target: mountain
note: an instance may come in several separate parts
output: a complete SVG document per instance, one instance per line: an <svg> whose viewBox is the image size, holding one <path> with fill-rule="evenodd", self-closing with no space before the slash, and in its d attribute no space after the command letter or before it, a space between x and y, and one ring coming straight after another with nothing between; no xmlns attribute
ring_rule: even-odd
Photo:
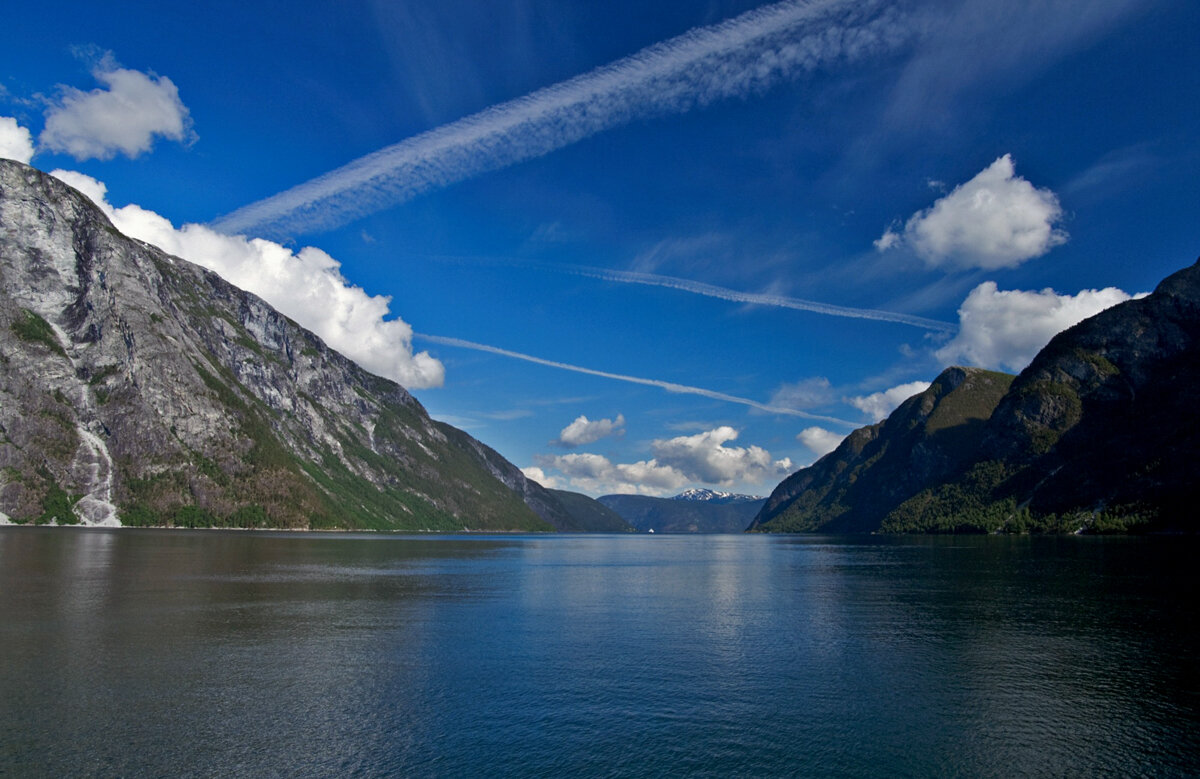
<svg viewBox="0 0 1200 779"><path fill-rule="evenodd" d="M558 500L489 448L459 430L433 420L403 387L361 369L255 296L194 265L120 234L87 198L56 179L19 163L0 160L0 489L0 520L100 524L433 530L549 530L572 521Z"/></svg>
<svg viewBox="0 0 1200 779"><path fill-rule="evenodd" d="M754 496L717 491L700 488L692 488L672 497L671 500L688 501L698 501L719 504L741 503L764 500L763 496Z"/></svg>
<svg viewBox="0 0 1200 779"><path fill-rule="evenodd" d="M910 399L880 425L857 431L836 451L787 479L773 494L752 527L759 530L842 530L898 532L1056 532L1197 531L1194 509L1200 499L1200 412L1200 262L1165 279L1151 295L1115 306L1057 335L1006 390L984 422L972 421L949 459L939 457L927 425L923 434L903 433L918 404L933 401L933 415L953 394ZM910 452L911 474L852 452L883 439ZM852 465L858 468L856 484L835 501L825 497L850 480L841 473ZM977 387L963 395L981 413L993 391ZM820 508L831 506L854 522L830 521ZM865 479L873 487L867 492L856 487Z"/></svg>
<svg viewBox="0 0 1200 779"><path fill-rule="evenodd" d="M709 533L741 533L763 505L764 499L713 492L713 498L698 497L696 493L712 491L690 491L671 498L661 498L637 495L601 495L597 500L614 511L639 531Z"/></svg>
<svg viewBox="0 0 1200 779"><path fill-rule="evenodd" d="M907 498L962 471L972 457L980 432L1014 379L1011 375L958 366L943 371L927 390L906 400L884 421L853 431L837 448L809 467L792 474L773 491L749 529L788 532L816 531L833 533L878 531L881 518Z"/></svg>
<svg viewBox="0 0 1200 779"><path fill-rule="evenodd" d="M617 513L595 499L580 493L560 490L548 490L570 514L571 522L570 526L560 526L555 529L568 532L635 532L634 528Z"/></svg>

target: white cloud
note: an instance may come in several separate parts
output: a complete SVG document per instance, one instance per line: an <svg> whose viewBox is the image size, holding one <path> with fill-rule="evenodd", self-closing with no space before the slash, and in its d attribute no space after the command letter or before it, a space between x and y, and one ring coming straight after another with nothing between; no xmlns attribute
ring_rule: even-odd
<svg viewBox="0 0 1200 779"><path fill-rule="evenodd" d="M68 153L80 161L88 159L110 159L120 152L131 159L150 150L157 136L184 143L193 137L189 112L180 99L177 87L169 78L118 67L107 56L93 71L93 77L105 87L86 92L72 87L63 87L58 101L47 110L44 128L39 137L39 145L48 151Z"/></svg>
<svg viewBox="0 0 1200 779"><path fill-rule="evenodd" d="M658 462L677 469L690 479L708 484L729 485L741 481L759 483L768 477L782 476L790 473L792 466L790 459L772 461L769 452L757 446L731 447L724 445L738 438L739 432L730 426L721 426L712 430L689 436L683 436L665 440L659 439L652 442L651 448Z"/></svg>
<svg viewBox="0 0 1200 779"><path fill-rule="evenodd" d="M1048 288L1041 291L999 291L996 282L987 281L973 289L959 309L960 327L957 336L934 354L944 364L962 363L993 369L1007 369L1015 372L1023 369L1054 335L1103 310L1131 298L1129 294L1117 288L1083 290L1076 295L1060 295Z"/></svg>
<svg viewBox="0 0 1200 779"><path fill-rule="evenodd" d="M542 473L552 468L564 473L572 487L592 494L611 493L659 495L673 494L686 485L696 483L730 485L743 481L757 484L767 479L779 479L794 470L789 458L772 461L768 452L760 447L730 447L724 445L738 437L738 432L731 427L723 426L696 435L654 440L651 445L655 458L626 464L614 463L600 454L577 453L555 456L539 455L535 460Z"/></svg>
<svg viewBox="0 0 1200 779"><path fill-rule="evenodd" d="M814 426L803 430L796 436L798 440L819 458L833 451L845 438L847 434L832 431L819 427Z"/></svg>
<svg viewBox="0 0 1200 779"><path fill-rule="evenodd" d="M622 434L625 421L623 415L618 414L615 420L605 419L589 420L585 415L581 415L561 431L560 435L555 443L563 446L570 447L585 445L609 436Z"/></svg>
<svg viewBox="0 0 1200 779"><path fill-rule="evenodd" d="M340 273L338 261L318 248L306 247L297 252L266 240L227 236L201 225L187 224L176 230L167 218L132 204L117 209L107 202L105 184L78 172L55 170L52 174L87 195L102 209L121 233L144 241L215 272L233 284L255 294L323 339L327 344L375 374L394 380L411 389L440 386L444 379L444 366L426 352L412 353L412 327L398 318L388 320L390 297L368 295L362 288L350 285Z"/></svg>
<svg viewBox="0 0 1200 779"><path fill-rule="evenodd" d="M592 494L618 493L623 494L640 494L656 496L672 494L688 483L688 478L680 471L652 460L625 464L615 464L602 455L586 453L572 454L556 456L538 456L536 459L542 469L555 468L566 476L571 487Z"/></svg>
<svg viewBox="0 0 1200 779"><path fill-rule="evenodd" d="M781 385L773 394L770 401L770 405L780 407L796 409L805 409L817 407L828 404L835 399L832 386L826 377L814 377L789 384Z"/></svg>
<svg viewBox="0 0 1200 779"><path fill-rule="evenodd" d="M608 372L542 358L493 346L451 337L414 333L414 337L432 343L490 353L549 367L641 385L658 387L668 392L682 394L691 394L746 406L771 413L791 415L851 427L854 423L832 417L818 415L790 408L774 406L749 399L701 388L664 381Z"/></svg>
<svg viewBox="0 0 1200 779"><path fill-rule="evenodd" d="M521 469L526 478L536 482L547 489L560 489L559 480L555 477L546 474L542 468L535 466L532 466Z"/></svg>
<svg viewBox="0 0 1200 779"><path fill-rule="evenodd" d="M0 117L0 158L12 159L27 164L32 158L34 151L31 135L28 129L20 126L14 118L8 117Z"/></svg>
<svg viewBox="0 0 1200 779"><path fill-rule="evenodd" d="M838 0L783 0L708 27L697 28L599 68L402 141L296 187L222 217L214 224L225 231L274 229L289 232L331 229L364 215L472 177L541 156L611 128L646 117L683 113L724 99L755 94L823 67L850 62L898 47L916 31L900 9Z"/></svg>
<svg viewBox="0 0 1200 779"><path fill-rule="evenodd" d="M1057 196L1049 189L1037 189L1028 181L1016 175L1012 158L1007 153L971 179L936 201L934 205L913 215L900 231L890 228L874 244L880 252L905 244L932 266L992 269L1015 267L1028 259L1040 256L1067 241L1067 233L1056 226L1063 215Z"/></svg>
<svg viewBox="0 0 1200 779"><path fill-rule="evenodd" d="M848 403L866 414L876 422L881 421L903 402L914 395L923 392L931 386L929 382L915 381L863 396L852 397L847 399Z"/></svg>

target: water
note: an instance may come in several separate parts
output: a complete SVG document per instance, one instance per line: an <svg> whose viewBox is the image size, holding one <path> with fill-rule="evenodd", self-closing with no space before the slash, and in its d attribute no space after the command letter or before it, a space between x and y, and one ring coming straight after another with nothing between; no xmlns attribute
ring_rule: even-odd
<svg viewBox="0 0 1200 779"><path fill-rule="evenodd" d="M1171 776L1200 774L1200 676L1194 539L602 536L420 537L9 528L0 530L0 774L20 776L914 776Z"/></svg>

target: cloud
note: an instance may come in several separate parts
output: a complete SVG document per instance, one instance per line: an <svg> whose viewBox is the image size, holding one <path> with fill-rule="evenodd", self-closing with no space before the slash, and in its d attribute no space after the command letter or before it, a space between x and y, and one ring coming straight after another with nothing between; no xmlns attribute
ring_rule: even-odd
<svg viewBox="0 0 1200 779"><path fill-rule="evenodd" d="M553 476L547 475L541 467L533 466L520 469L526 478L534 481L547 489L560 489L559 480Z"/></svg>
<svg viewBox="0 0 1200 779"><path fill-rule="evenodd" d="M93 77L105 87L86 92L72 87L63 87L58 100L46 111L44 128L39 137L39 145L45 150L70 154L77 160L95 159L108 160L121 153L132 159L150 150L157 136L185 143L193 137L189 112L180 99L177 87L169 78L118 67L106 56L93 70Z"/></svg>
<svg viewBox="0 0 1200 779"><path fill-rule="evenodd" d="M418 333L413 333L413 337L432 343L484 352L504 356L554 368L647 386L654 386L672 393L697 395L717 400L744 405L766 412L796 416L852 427L854 423L832 417L817 415L790 408L761 403L753 400L706 389L659 380L643 378L597 370L561 362L553 361L497 347L456 338Z"/></svg>
<svg viewBox="0 0 1200 779"><path fill-rule="evenodd" d="M677 470L690 479L708 484L729 485L741 481L759 483L766 478L788 475L793 467L790 459L772 461L769 452L757 446L731 447L724 445L738 438L739 432L730 426L722 426L696 435L653 441L651 447L657 462Z"/></svg>
<svg viewBox="0 0 1200 779"><path fill-rule="evenodd" d="M116 209L106 201L106 185L78 172L55 170L52 174L87 195L101 208L120 231L215 272L233 284L254 294L322 338L327 344L375 374L394 380L412 390L442 385L444 378L444 366L425 352L414 354L411 347L412 327L396 317L388 320L390 297L368 295L362 288L350 285L340 273L338 261L318 248L306 247L296 252L266 240L225 236L203 225L187 224L177 229L166 218L133 204Z"/></svg>
<svg viewBox="0 0 1200 779"><path fill-rule="evenodd" d="M642 272L621 271L570 265L530 264L541 269L558 271L612 282L661 287L715 298L733 302L792 309L833 316L900 323L935 331L953 331L953 324L906 314L879 310L847 307L779 295L743 292L696 281Z"/></svg>
<svg viewBox="0 0 1200 779"><path fill-rule="evenodd" d="M757 484L766 479L780 479L793 469L790 459L772 460L768 452L759 446L733 447L724 445L738 437L738 432L731 427L724 426L695 435L655 440L650 444L654 458L627 464L615 463L600 454L583 453L554 456L540 455L534 458L542 474L550 467L564 473L572 487L591 493L615 493L657 495L672 494L688 484L699 483L727 486L743 481Z"/></svg>
<svg viewBox="0 0 1200 779"><path fill-rule="evenodd" d="M615 420L603 419L591 421L585 415L581 415L561 431L559 438L554 443L567 447L574 447L589 444L606 437L623 434L623 428L625 421L623 415L618 414Z"/></svg>
<svg viewBox="0 0 1200 779"><path fill-rule="evenodd" d="M847 398L848 403L868 415L875 422L881 421L903 402L914 395L923 392L931 386L929 382L915 381L863 396Z"/></svg>
<svg viewBox="0 0 1200 779"><path fill-rule="evenodd" d="M793 383L780 386L772 395L769 405L797 409L807 409L821 406L832 402L835 398L832 386L826 377L814 377Z"/></svg>
<svg viewBox="0 0 1200 779"><path fill-rule="evenodd" d="M1049 189L1037 189L1030 182L1016 175L1012 157L1006 153L972 179L936 201L934 205L913 215L900 231L890 227L873 245L881 252L903 245L911 249L931 267L998 269L1015 267L1027 260L1044 254L1068 240L1066 232L1055 226L1064 216L1057 196Z"/></svg>
<svg viewBox="0 0 1200 779"><path fill-rule="evenodd" d="M988 280L971 291L959 309L960 329L955 338L934 353L943 364L963 363L993 369L1006 369L1016 372L1026 367L1033 358L1056 334L1105 309L1134 297L1117 288L1083 290L1076 295L1060 295L1048 288L1041 291L999 291L996 283Z"/></svg>
<svg viewBox="0 0 1200 779"><path fill-rule="evenodd" d="M819 427L814 426L803 430L796 436L798 440L819 458L835 450L840 443L845 439L846 434L832 431Z"/></svg>
<svg viewBox="0 0 1200 779"><path fill-rule="evenodd" d="M837 62L853 61L898 47L913 32L897 7L837 0L785 0L707 27L695 29L594 70L413 137L352 162L343 167L218 219L213 225L224 232L268 231L300 232L330 229L432 190L546 154L603 131L644 117L683 113L724 99L760 93L775 85Z"/></svg>
<svg viewBox="0 0 1200 779"><path fill-rule="evenodd" d="M32 158L34 150L30 132L25 128L20 126L14 118L8 117L0 117L0 158L5 158L28 164Z"/></svg>
<svg viewBox="0 0 1200 779"><path fill-rule="evenodd" d="M625 464L615 464L602 455L585 453L550 456L540 455L535 458L540 469L555 468L566 476L571 487L591 494L621 493L659 496L674 493L687 484L689 480L685 475L675 469L652 460Z"/></svg>

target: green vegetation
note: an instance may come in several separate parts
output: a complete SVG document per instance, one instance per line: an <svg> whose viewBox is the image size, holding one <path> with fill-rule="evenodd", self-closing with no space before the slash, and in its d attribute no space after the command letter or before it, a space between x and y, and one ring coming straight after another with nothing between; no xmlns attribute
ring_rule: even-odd
<svg viewBox="0 0 1200 779"><path fill-rule="evenodd" d="M34 524L47 524L53 521L60 525L70 525L77 524L78 520L73 511L74 506L82 496L78 495L70 495L52 480L48 479L46 496L42 500L43 513L34 519Z"/></svg>
<svg viewBox="0 0 1200 779"><path fill-rule="evenodd" d="M27 309L21 309L21 316L12 323L11 330L19 338L27 342L42 344L55 353L65 358L67 355L65 350L59 341L53 329L46 320L36 313Z"/></svg>

